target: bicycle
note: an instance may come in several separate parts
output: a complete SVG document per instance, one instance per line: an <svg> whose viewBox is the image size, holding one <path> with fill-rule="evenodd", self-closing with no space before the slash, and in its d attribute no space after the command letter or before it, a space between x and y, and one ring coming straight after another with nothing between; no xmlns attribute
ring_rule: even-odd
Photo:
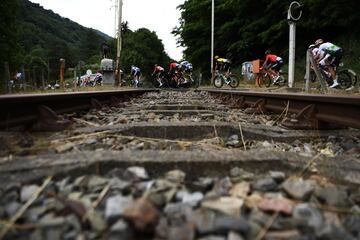
<svg viewBox="0 0 360 240"><path fill-rule="evenodd" d="M351 69L343 68L344 64L340 63L338 67L334 67L334 69L337 73L339 88L345 90L343 89L348 89L356 85L357 81L357 77L356 73L352 70ZM330 73L327 69L326 66L324 67L319 66L318 68L324 80L327 82L328 86L332 84L333 80ZM311 70L310 75L310 79L313 83L314 82L318 79L316 79L316 75L312 67Z"/></svg>
<svg viewBox="0 0 360 240"><path fill-rule="evenodd" d="M265 68L261 69L256 78L256 84L259 88L260 87L264 84L267 88L271 86L272 85L283 86L287 85L287 81L285 77L281 75L284 73L282 71L276 72L275 71L276 75L272 77L272 73L267 69L263 69Z"/></svg>
<svg viewBox="0 0 360 240"><path fill-rule="evenodd" d="M228 85L232 88L235 88L239 86L239 80L233 76L231 72L230 71L227 77L225 77L225 75L223 73L218 70L216 70L214 78L213 83L216 88L221 88L224 84L224 83Z"/></svg>
<svg viewBox="0 0 360 240"><path fill-rule="evenodd" d="M195 81L192 76L192 72L185 72L183 75L184 80L183 84L187 87L191 87L194 83Z"/></svg>
<svg viewBox="0 0 360 240"><path fill-rule="evenodd" d="M132 87L137 88L142 87L143 83L142 79L140 77L140 80L136 81L136 79L132 77L134 76L128 75L126 77L122 77L121 82L121 86L124 87Z"/></svg>
<svg viewBox="0 0 360 240"><path fill-rule="evenodd" d="M161 72L163 73L157 73L153 75L152 76L152 83L155 88L161 88L168 87L169 83L168 85L168 80L166 78L165 73Z"/></svg>

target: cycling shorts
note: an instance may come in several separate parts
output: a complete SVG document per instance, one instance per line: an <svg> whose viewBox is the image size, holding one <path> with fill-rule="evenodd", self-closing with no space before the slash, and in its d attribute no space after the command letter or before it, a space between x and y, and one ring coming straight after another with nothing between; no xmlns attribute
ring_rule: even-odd
<svg viewBox="0 0 360 240"><path fill-rule="evenodd" d="M338 66L339 65L343 55L343 50L340 48L332 54L330 54L331 58L330 59L331 64L335 66Z"/></svg>
<svg viewBox="0 0 360 240"><path fill-rule="evenodd" d="M284 64L283 60L281 59L277 61L276 61L271 64L271 69L275 70L276 71L280 71L281 68Z"/></svg>
<svg viewBox="0 0 360 240"><path fill-rule="evenodd" d="M137 77L141 75L141 71L139 69L138 71L134 71L133 74L133 76Z"/></svg>
<svg viewBox="0 0 360 240"><path fill-rule="evenodd" d="M159 70L156 74L156 76L160 78L164 76L164 72L162 69L160 72Z"/></svg>

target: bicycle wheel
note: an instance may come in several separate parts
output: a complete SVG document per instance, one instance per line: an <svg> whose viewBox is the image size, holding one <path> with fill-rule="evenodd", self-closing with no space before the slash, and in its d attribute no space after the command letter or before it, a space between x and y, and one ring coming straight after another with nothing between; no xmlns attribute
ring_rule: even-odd
<svg viewBox="0 0 360 240"><path fill-rule="evenodd" d="M342 71L338 72L338 82L341 89L346 89L352 86L353 83L351 75L349 74L347 70L340 70Z"/></svg>
<svg viewBox="0 0 360 240"><path fill-rule="evenodd" d="M229 87L236 88L239 86L239 80L236 78L232 76L228 78L230 78L229 84L231 86Z"/></svg>
<svg viewBox="0 0 360 240"><path fill-rule="evenodd" d="M268 75L270 74L267 74L263 75L263 76L262 80L265 85L267 88L271 86L272 84L272 80L270 76Z"/></svg>
<svg viewBox="0 0 360 240"><path fill-rule="evenodd" d="M156 78L153 78L152 83L155 88L159 88L160 86L160 85Z"/></svg>
<svg viewBox="0 0 360 240"><path fill-rule="evenodd" d="M287 84L287 80L284 78L286 77L280 76L278 80L278 85L281 86L285 86Z"/></svg>
<svg viewBox="0 0 360 240"><path fill-rule="evenodd" d="M220 88L222 87L224 83L222 77L218 76L216 78L215 76L213 83L216 88Z"/></svg>

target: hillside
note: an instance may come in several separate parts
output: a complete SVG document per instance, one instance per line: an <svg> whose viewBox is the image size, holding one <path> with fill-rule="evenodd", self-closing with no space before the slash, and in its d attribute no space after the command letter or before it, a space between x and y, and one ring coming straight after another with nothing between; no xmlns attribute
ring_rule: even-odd
<svg viewBox="0 0 360 240"><path fill-rule="evenodd" d="M101 57L101 52L100 48L101 44L105 42L111 46L110 53L110 57L114 59L116 51L116 40L97 30L87 28L57 14L50 10L46 10L41 6L25 0L14 0L10 1L0 1L0 8L3 10L0 19L0 91L6 91L6 85L10 78L9 73L12 77L18 70L24 72L27 83L33 86L38 87L48 83L53 83L59 79L59 58L66 58L66 69L78 67L80 61L82 62L80 72L81 75L89 68L94 71L98 70ZM144 28L133 31L128 27L128 23L124 21L122 30L123 34L123 53L121 57L121 67L127 73L131 65L136 65L142 69L145 76L150 74L155 63L165 66L169 63L170 59L164 50L164 46L162 42L158 37L156 33ZM65 73L68 78L73 77L73 72L69 71Z"/></svg>
<svg viewBox="0 0 360 240"><path fill-rule="evenodd" d="M25 53L29 53L34 50L34 47L39 48L44 50L44 54L52 58L56 58L63 57L70 60L69 65L75 64L80 60L84 61L94 55L99 54L101 42L107 41L111 38L105 34L95 30L84 27L66 18L64 18L50 10L46 10L38 4L33 3L26 0L21 0L18 12L18 22L19 26L18 30L19 34L19 42Z"/></svg>

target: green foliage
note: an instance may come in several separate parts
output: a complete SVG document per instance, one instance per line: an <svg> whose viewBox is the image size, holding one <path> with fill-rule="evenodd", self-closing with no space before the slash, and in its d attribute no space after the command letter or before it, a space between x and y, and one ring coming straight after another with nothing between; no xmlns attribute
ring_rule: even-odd
<svg viewBox="0 0 360 240"><path fill-rule="evenodd" d="M155 64L159 64L165 68L167 67L171 60L164 50L164 46L162 42L155 33L145 28L141 28L135 31L131 31L128 27L126 22L123 25L123 35L121 57L120 62L121 68L127 76L130 72L131 64L140 68L143 75L148 78L152 72ZM109 42L111 52L110 57L114 59L116 58L116 52L117 40L113 40Z"/></svg>
<svg viewBox="0 0 360 240"><path fill-rule="evenodd" d="M10 66L17 65L20 58L19 50L19 46L16 41L17 37L17 24L16 19L17 11L19 4L19 0L14 0L10 1L0 1L0 7L1 11L0 18L0 88L4 89L5 85L5 81L4 76L5 76L4 65L6 61Z"/></svg>
<svg viewBox="0 0 360 240"><path fill-rule="evenodd" d="M287 9L292 0L259 0L255 2L251 0L215 0L215 55L230 57L236 66L244 61L263 58L265 49L269 49L287 59L288 49L288 36ZM360 22L360 5L357 0L300 0L304 6L302 19L297 25L297 57L302 58L305 54L307 46L318 38L323 38L329 41L343 43L346 51L353 51L346 48L350 45L343 41L343 36L348 36L352 39L360 39L360 30L357 26ZM204 71L210 69L211 5L211 0L186 0L179 8L181 12L181 17L179 25L173 32L177 37L180 45L186 47L185 54L187 58Z"/></svg>

